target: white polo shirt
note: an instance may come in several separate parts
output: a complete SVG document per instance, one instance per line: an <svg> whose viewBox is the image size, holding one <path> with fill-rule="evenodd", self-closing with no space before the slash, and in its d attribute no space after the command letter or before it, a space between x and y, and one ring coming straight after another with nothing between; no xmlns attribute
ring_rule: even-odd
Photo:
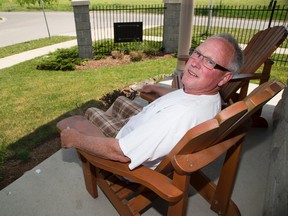
<svg viewBox="0 0 288 216"><path fill-rule="evenodd" d="M214 117L221 109L221 100L219 94L213 95L193 95L185 93L183 89L179 89L163 96L148 105L138 114L130 119L127 123L119 132L116 137L119 141L120 147L124 154L132 160L128 168L133 169L142 164L154 170L161 161L173 148L189 129L201 123Z"/></svg>

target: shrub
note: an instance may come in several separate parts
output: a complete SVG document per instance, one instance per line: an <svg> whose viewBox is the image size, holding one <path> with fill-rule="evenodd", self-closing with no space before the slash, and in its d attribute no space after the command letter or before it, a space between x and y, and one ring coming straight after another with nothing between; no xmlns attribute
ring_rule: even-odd
<svg viewBox="0 0 288 216"><path fill-rule="evenodd" d="M78 57L78 52L77 47L71 47L73 48L65 49L59 49L52 53L50 53L42 58L40 62L36 67L37 69L42 70L63 70L61 71L75 70L76 66L80 64L85 60Z"/></svg>
<svg viewBox="0 0 288 216"><path fill-rule="evenodd" d="M149 48L151 49L147 48L149 49L144 49L143 53L144 52L147 56L158 56L163 55L163 52L161 50L154 48Z"/></svg>
<svg viewBox="0 0 288 216"><path fill-rule="evenodd" d="M99 60L107 57L107 55L101 54L97 54L94 56L94 60Z"/></svg>
<svg viewBox="0 0 288 216"><path fill-rule="evenodd" d="M110 39L106 39L104 40L96 41L93 46L94 54L95 55L102 53L107 55L111 54L111 50L119 51L124 54L128 54L132 51L140 51L145 52L143 53L149 52L152 54L160 53L161 54L164 50L162 46L161 48L162 42L155 42L147 41L139 42L119 43L115 43Z"/></svg>
<svg viewBox="0 0 288 216"><path fill-rule="evenodd" d="M166 74L160 74L150 79L143 82L142 82L127 86L120 90L120 89L113 90L113 92L108 93L101 97L100 100L101 101L103 102L104 108L104 109L108 109L114 102L119 96L124 96L132 100L134 100L138 94L138 92L134 86L139 84L141 86L148 84L154 84L164 79L170 75Z"/></svg>
<svg viewBox="0 0 288 216"><path fill-rule="evenodd" d="M132 62L141 61L144 55L142 52L132 51L129 53L130 57L130 58Z"/></svg>
<svg viewBox="0 0 288 216"><path fill-rule="evenodd" d="M124 53L120 51L112 51L111 54L112 58L115 59L123 59L124 55Z"/></svg>
<svg viewBox="0 0 288 216"><path fill-rule="evenodd" d="M15 156L17 156L15 157L25 162L27 162L30 158L30 154L28 150L22 150L18 152L17 152Z"/></svg>
<svg viewBox="0 0 288 216"><path fill-rule="evenodd" d="M119 96L124 96L132 100L136 97L137 93L137 91L132 90L132 89L128 87L121 90L119 89L117 89L112 92L108 93L99 99L104 102L103 103L105 107L105 109L108 109L114 102Z"/></svg>

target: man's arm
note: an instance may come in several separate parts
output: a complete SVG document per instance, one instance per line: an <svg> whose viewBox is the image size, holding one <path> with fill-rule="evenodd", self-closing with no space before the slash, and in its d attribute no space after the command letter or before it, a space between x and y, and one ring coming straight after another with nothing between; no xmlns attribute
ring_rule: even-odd
<svg viewBox="0 0 288 216"><path fill-rule="evenodd" d="M119 144L118 140L114 138L100 137L89 136L82 133L80 133L76 130L67 128L68 129L64 129L61 133L61 139L62 147L67 148L69 148L74 147L90 153L102 158L116 161L125 162L129 162L130 160L129 158L124 155L119 145Z"/></svg>
<svg viewBox="0 0 288 216"><path fill-rule="evenodd" d="M155 93L159 96L162 96L166 94L175 90L176 90L175 88L165 87L157 85L146 85L144 86L140 89L137 91L144 93Z"/></svg>

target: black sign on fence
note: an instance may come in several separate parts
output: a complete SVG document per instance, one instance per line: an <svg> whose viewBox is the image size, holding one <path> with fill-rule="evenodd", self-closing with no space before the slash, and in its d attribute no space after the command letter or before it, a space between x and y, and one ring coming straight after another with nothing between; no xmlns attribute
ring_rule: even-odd
<svg viewBox="0 0 288 216"><path fill-rule="evenodd" d="M123 22L121 23L114 23L114 41L115 43L124 42L142 42L143 40L143 23L141 22Z"/></svg>

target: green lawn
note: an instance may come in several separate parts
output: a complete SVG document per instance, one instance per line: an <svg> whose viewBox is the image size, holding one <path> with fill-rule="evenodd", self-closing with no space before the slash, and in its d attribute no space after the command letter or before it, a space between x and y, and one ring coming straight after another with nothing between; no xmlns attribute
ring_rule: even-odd
<svg viewBox="0 0 288 216"><path fill-rule="evenodd" d="M142 81L160 74L168 74L172 73L176 65L176 59L174 58L159 60L149 60L116 67L108 67L92 70L68 72L56 71L41 71L34 69L40 58L37 58L0 71L0 117L2 120L0 122L0 164L9 156L27 151L33 147L40 144L46 139L56 134L55 127L55 119L63 118L67 114L78 113L90 106L100 106L97 100L107 93L111 92L115 89L121 88L135 82Z"/></svg>

